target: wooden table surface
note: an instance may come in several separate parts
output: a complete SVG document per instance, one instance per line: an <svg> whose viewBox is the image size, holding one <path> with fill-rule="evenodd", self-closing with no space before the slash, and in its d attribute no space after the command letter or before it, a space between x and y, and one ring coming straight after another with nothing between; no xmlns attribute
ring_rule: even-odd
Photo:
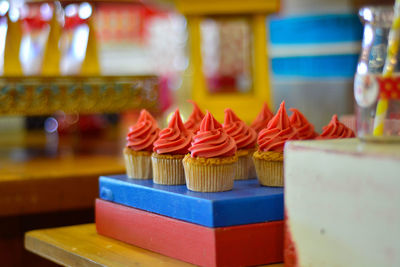
<svg viewBox="0 0 400 267"><path fill-rule="evenodd" d="M120 151L115 141L109 138L89 137L82 141L72 140L66 140L56 143L43 134L30 134L19 144L0 146L0 216L9 216L89 208L94 206L94 200L98 194L98 176L105 174L116 174L125 172L124 166Z"/></svg>
<svg viewBox="0 0 400 267"><path fill-rule="evenodd" d="M61 159L57 158L41 158L21 163L9 163L0 169L0 216L5 216L78 209L93 207L95 198L98 194L98 179L100 174L116 174L125 172L123 163L118 156L94 156L76 156Z"/></svg>
<svg viewBox="0 0 400 267"><path fill-rule="evenodd" d="M43 130L27 130L7 128L0 126L0 150L0 266L11 266L54 267L55 264L25 250L24 245L24 233L32 230L94 222L93 210L95 198L98 197L98 176L105 174L115 174L125 172L121 151L125 141L126 126L117 125L108 127L101 131L80 133L73 132L67 134L47 133Z"/></svg>
<svg viewBox="0 0 400 267"><path fill-rule="evenodd" d="M152 266L192 266L194 265L177 260L137 247L122 242L98 235L94 224L79 225L57 228L29 231L25 236L25 245L26 249L45 258L62 265L75 266ZM283 267L283 264L267 265L270 267Z"/></svg>

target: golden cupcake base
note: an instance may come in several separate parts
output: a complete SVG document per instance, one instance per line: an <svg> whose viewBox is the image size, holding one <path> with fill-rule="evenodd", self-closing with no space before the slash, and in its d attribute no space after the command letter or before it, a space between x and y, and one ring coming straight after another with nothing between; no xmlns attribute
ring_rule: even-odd
<svg viewBox="0 0 400 267"><path fill-rule="evenodd" d="M152 175L151 152L147 151L135 151L129 148L124 148L123 152L126 169L127 175L129 178L138 179L152 179Z"/></svg>
<svg viewBox="0 0 400 267"><path fill-rule="evenodd" d="M153 173L153 182L157 184L168 185L181 185L186 183L184 170L182 162L184 155L165 155L161 154L153 153L151 157Z"/></svg>
<svg viewBox="0 0 400 267"><path fill-rule="evenodd" d="M252 159L254 151L255 150L245 149L247 150L242 149L244 150L239 150L237 151L238 159L237 168L235 178L235 180L245 180L249 179L257 177L256 176L256 174L253 161Z"/></svg>
<svg viewBox="0 0 400 267"><path fill-rule="evenodd" d="M187 154L183 160L187 188L190 190L200 192L217 192L228 191L232 189L237 168L237 156L222 158L213 158L209 159L201 158L192 158L190 154Z"/></svg>
<svg viewBox="0 0 400 267"><path fill-rule="evenodd" d="M283 153L277 152L267 151L269 152L264 152L256 151L253 155L253 159L258 179L261 185L265 186L278 187L283 187L284 185L283 157Z"/></svg>

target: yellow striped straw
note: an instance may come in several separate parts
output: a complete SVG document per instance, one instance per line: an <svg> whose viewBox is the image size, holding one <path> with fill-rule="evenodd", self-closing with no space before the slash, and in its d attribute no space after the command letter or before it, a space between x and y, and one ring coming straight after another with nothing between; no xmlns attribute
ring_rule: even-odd
<svg viewBox="0 0 400 267"><path fill-rule="evenodd" d="M378 101L375 118L374 125L373 135L376 136L381 136L383 135L384 127L384 123L388 107L388 100L386 99L381 99Z"/></svg>
<svg viewBox="0 0 400 267"><path fill-rule="evenodd" d="M397 58L399 46L400 38L400 0L396 0L394 8L394 16L391 29L389 35L389 40L388 44L387 55L383 72L383 77L389 77L393 75L394 69L397 64ZM388 108L388 99L379 99L376 110L375 118L374 123L373 136L382 136L384 132L384 124Z"/></svg>

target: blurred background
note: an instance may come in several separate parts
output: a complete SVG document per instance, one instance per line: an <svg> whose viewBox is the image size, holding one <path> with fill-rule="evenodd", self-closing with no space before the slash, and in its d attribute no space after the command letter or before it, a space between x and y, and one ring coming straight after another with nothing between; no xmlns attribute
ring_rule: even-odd
<svg viewBox="0 0 400 267"><path fill-rule="evenodd" d="M337 113L353 128L353 79L361 49L363 27L358 17L358 8L365 5L392 5L394 1L378 0L262 0L259 8L255 5L241 9L240 1L217 0L199 3L190 0L164 1L47 1L1 0L0 6L0 257L6 266L47 265L51 264L23 250L23 233L27 230L93 221L93 202L97 194L97 179L99 175L125 172L121 156L128 127L134 123L141 108L146 108L158 118L161 127L165 126L168 116L178 106L184 119L191 113L191 105L185 100L194 99L203 110L208 109L222 122L224 108L231 107L247 124L253 120L266 101L274 112L283 99L288 107L295 107L302 111L319 132L329 121L333 113Z"/></svg>

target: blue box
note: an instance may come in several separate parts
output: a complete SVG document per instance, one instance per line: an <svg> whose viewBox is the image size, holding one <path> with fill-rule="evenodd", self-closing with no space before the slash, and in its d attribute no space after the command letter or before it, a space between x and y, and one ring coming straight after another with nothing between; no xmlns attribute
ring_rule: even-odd
<svg viewBox="0 0 400 267"><path fill-rule="evenodd" d="M193 192L187 189L185 185L175 185L171 186L154 184L152 180L144 180L130 179L125 175L114 175L112 176L101 176L99 180L100 198L109 201L144 210L201 225L209 227L221 227L273 221L283 220L284 216L283 188L265 187L259 185L257 179L253 179L240 181L235 181L233 190L224 192L212 193L207 193Z"/></svg>
<svg viewBox="0 0 400 267"><path fill-rule="evenodd" d="M271 16L269 19L269 23L270 43L274 45L309 44L343 43L350 42L361 42L363 35L363 26L357 14L353 13L344 13L340 14L315 14L292 16Z"/></svg>

